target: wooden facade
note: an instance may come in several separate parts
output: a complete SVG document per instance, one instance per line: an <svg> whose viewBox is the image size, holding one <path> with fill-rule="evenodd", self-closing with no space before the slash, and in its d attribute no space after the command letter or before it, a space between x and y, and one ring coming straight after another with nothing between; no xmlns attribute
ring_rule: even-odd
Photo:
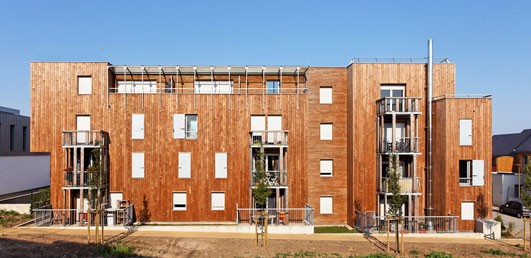
<svg viewBox="0 0 531 258"><path fill-rule="evenodd" d="M105 62L90 63L32 62L31 67L31 150L51 152L51 172L52 204L54 208L65 208L63 171L66 166L65 151L62 147L62 130L76 130L76 115L90 115L90 130L102 130L109 134L110 193L123 193L123 198L134 204L137 217L150 221L236 221L236 207L245 208L252 207L251 190L250 128L252 115L282 115L282 130L288 130L288 140L285 159L287 175L287 207L301 208L308 204L314 208L315 224L353 224L355 211L378 211L377 119L376 102L380 97L380 86L390 84L405 85L405 97L418 97L421 112L418 116L419 152L414 168L420 180L419 195L415 202L415 215L423 215L425 207L426 130L427 64L410 64L354 63L347 67L311 67L302 74L265 75L219 74L163 74L113 73ZM434 64L434 96L455 93L455 64ZM197 114L197 139L173 139L173 114ZM143 80L156 80L159 88L174 85L170 90L156 93L118 93L119 81ZM194 81L232 81L234 94L194 94ZM191 178L178 178L178 152L191 152ZM143 152L145 156L145 178L132 178L132 152ZM215 153L227 153L227 178L214 178ZM132 114L144 114L144 139L132 139ZM172 192L187 192L187 211L172 210ZM77 91L78 76L92 76L92 94L80 95ZM225 192L225 207L223 211L211 210L211 192ZM283 94L266 94L263 89L267 80L282 80ZM333 197L333 214L319 214L321 196ZM333 176L320 177L320 159L333 160ZM333 140L320 140L320 123L331 123L333 127ZM320 104L320 90L322 86L333 88L332 104ZM490 104L478 103L484 115L476 117L482 123L490 123ZM490 137L476 151L482 155L490 153L484 147L491 144ZM450 114L462 109L459 105L453 105L447 109ZM456 209L448 207L448 214ZM454 170L444 170L450 174Z"/></svg>

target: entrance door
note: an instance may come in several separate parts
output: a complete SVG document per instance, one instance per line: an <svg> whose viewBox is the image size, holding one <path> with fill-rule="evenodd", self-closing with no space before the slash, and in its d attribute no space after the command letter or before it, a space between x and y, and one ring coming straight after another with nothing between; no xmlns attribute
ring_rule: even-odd
<svg viewBox="0 0 531 258"><path fill-rule="evenodd" d="M268 116L268 121L267 130L270 131L277 131L275 132L269 132L268 135L268 143L277 143L282 140L281 139L281 134L280 130L282 130L282 116Z"/></svg>
<svg viewBox="0 0 531 258"><path fill-rule="evenodd" d="M79 143L88 144L89 142L88 135L89 137L88 132L84 132L86 131L90 131L90 116L86 115L78 115L76 118L76 124L77 122L76 129L78 131L83 131L77 133L77 141L78 145Z"/></svg>

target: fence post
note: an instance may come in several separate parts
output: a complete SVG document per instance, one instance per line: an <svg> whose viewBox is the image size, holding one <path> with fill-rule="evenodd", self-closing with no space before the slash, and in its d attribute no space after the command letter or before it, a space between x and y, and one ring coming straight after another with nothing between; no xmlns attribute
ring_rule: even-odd
<svg viewBox="0 0 531 258"><path fill-rule="evenodd" d="M239 224L239 215L238 208L238 204L236 204L236 223Z"/></svg>

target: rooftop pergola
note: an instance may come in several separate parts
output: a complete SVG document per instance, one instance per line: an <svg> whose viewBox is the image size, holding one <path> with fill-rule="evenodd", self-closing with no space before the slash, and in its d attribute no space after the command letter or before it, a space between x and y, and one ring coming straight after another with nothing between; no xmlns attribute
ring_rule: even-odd
<svg viewBox="0 0 531 258"><path fill-rule="evenodd" d="M131 65L133 66L125 65L109 65L109 70L115 74L139 75L142 74L159 74L159 72L166 75L290 75L294 76L298 75L304 75L309 68L309 66L178 66L180 65L172 66L145 66Z"/></svg>

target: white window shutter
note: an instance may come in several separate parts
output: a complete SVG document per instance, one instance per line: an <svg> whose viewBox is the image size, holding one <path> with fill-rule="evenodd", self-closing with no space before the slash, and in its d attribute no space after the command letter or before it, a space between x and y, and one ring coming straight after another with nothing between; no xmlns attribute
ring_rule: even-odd
<svg viewBox="0 0 531 258"><path fill-rule="evenodd" d="M92 86L92 82L91 77L87 76L82 76L84 77L78 77L78 94L91 94L92 90L91 91Z"/></svg>
<svg viewBox="0 0 531 258"><path fill-rule="evenodd" d="M173 130L173 137L176 139L184 139L185 137L185 114L174 114L173 117L173 125L174 123Z"/></svg>
<svg viewBox="0 0 531 258"><path fill-rule="evenodd" d="M472 120L470 119L460 119L459 128L460 135L459 140L459 145L464 146L471 146L472 144Z"/></svg>
<svg viewBox="0 0 531 258"><path fill-rule="evenodd" d="M132 153L132 178L144 178L144 153Z"/></svg>
<svg viewBox="0 0 531 258"><path fill-rule="evenodd" d="M461 205L461 220L474 220L474 202L462 202Z"/></svg>
<svg viewBox="0 0 531 258"><path fill-rule="evenodd" d="M183 192L179 192L177 193L173 193L173 210L182 210L182 211L186 210L187 202L187 194Z"/></svg>
<svg viewBox="0 0 531 258"><path fill-rule="evenodd" d="M333 134L333 125L331 124L320 124L320 140L332 140Z"/></svg>
<svg viewBox="0 0 531 258"><path fill-rule="evenodd" d="M265 131L265 116L251 116L251 131Z"/></svg>
<svg viewBox="0 0 531 258"><path fill-rule="evenodd" d="M320 160L320 172L321 176L332 176L333 170L333 161L331 160Z"/></svg>
<svg viewBox="0 0 531 258"><path fill-rule="evenodd" d="M320 87L320 104L332 104L333 92L332 87Z"/></svg>
<svg viewBox="0 0 531 258"><path fill-rule="evenodd" d="M330 196L321 196L320 199L320 214L332 214L333 212L333 198Z"/></svg>
<svg viewBox="0 0 531 258"><path fill-rule="evenodd" d="M191 178L191 155L190 153L186 153L180 152L178 155L178 167L179 165L178 173L178 177L181 178Z"/></svg>
<svg viewBox="0 0 531 258"><path fill-rule="evenodd" d="M131 131L132 135L132 139L144 139L144 114L132 114L132 129Z"/></svg>
<svg viewBox="0 0 531 258"><path fill-rule="evenodd" d="M211 194L211 210L224 210L225 208L225 193L219 192L214 192L212 193Z"/></svg>
<svg viewBox="0 0 531 258"><path fill-rule="evenodd" d="M485 182L484 175L484 160L473 160L472 163L472 185L475 186L484 186L484 180Z"/></svg>
<svg viewBox="0 0 531 258"><path fill-rule="evenodd" d="M215 178L227 178L227 153L215 153Z"/></svg>

